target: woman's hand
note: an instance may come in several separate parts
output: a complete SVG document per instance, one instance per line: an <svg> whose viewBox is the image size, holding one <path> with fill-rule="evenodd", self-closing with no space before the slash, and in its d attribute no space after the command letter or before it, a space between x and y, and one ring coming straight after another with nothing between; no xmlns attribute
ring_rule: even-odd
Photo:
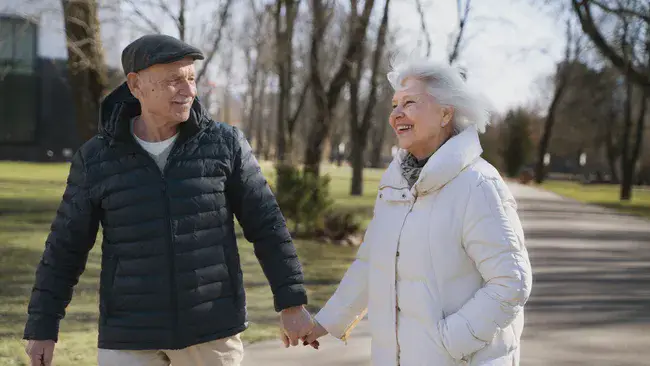
<svg viewBox="0 0 650 366"><path fill-rule="evenodd" d="M319 338L328 334L328 331L320 324L314 319L315 325L311 332L307 336L302 338L304 346L310 345L314 348L318 350L319 346L318 338Z"/></svg>

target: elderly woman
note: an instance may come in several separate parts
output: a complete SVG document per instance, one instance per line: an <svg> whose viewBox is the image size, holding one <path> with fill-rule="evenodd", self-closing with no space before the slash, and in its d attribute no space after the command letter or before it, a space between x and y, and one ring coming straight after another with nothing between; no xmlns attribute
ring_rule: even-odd
<svg viewBox="0 0 650 366"><path fill-rule="evenodd" d="M373 217L357 256L332 297L316 316L317 325L304 342L308 344L328 333L345 341L351 330L367 311L372 335L372 364L376 366L519 365L519 345L524 323L524 306L530 294L532 281L531 268L513 196L495 168L482 159L478 133L484 131L490 116L480 99L472 95L458 72L449 66L420 62L402 66L387 75L395 91L389 123L395 132L401 148L381 179Z"/></svg>

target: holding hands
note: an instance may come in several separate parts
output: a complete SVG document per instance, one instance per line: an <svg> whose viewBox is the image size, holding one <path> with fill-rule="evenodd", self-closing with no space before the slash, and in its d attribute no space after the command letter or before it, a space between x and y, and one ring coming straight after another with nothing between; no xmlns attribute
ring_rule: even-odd
<svg viewBox="0 0 650 366"><path fill-rule="evenodd" d="M303 306L299 306L286 309L281 312L281 327L282 333L281 337L285 347L293 346L297 346L301 340L305 346L310 345L317 350L319 346L318 338L328 333L321 325L317 323Z"/></svg>

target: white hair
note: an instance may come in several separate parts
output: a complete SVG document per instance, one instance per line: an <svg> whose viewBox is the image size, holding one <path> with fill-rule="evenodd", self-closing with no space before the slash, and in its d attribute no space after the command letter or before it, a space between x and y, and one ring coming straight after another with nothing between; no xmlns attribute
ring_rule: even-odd
<svg viewBox="0 0 650 366"><path fill-rule="evenodd" d="M442 105L451 106L454 110L452 122L456 134L471 126L481 133L485 132L486 127L490 122L490 103L479 95L470 91L462 77L459 70L446 64L429 61L410 61L394 67L392 71L387 74L388 79L394 90L398 90L407 78L417 79L426 83L428 92Z"/></svg>

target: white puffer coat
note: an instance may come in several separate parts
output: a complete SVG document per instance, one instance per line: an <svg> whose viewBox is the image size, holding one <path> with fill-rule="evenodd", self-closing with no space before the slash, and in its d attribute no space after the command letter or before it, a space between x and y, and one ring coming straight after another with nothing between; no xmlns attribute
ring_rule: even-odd
<svg viewBox="0 0 650 366"><path fill-rule="evenodd" d="M515 200L497 170L479 156L482 152L477 132L470 127L444 144L427 162L414 186L410 190L401 173L400 163L406 152L400 151L381 179L373 217L355 261L348 270L334 295L315 317L332 336L345 340L367 309L372 338L372 365L377 366L420 366L475 365L507 366L519 365L519 344L524 322L524 306L530 294L532 282L531 268L524 242L523 230L517 214Z"/></svg>

